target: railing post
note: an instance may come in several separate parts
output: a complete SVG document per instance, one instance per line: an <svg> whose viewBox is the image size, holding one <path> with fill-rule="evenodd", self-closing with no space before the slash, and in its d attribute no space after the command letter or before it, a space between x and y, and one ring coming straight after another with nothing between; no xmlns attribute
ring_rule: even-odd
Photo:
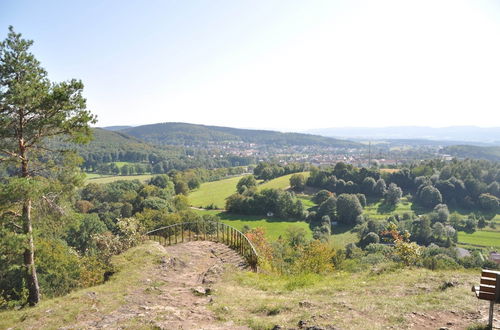
<svg viewBox="0 0 500 330"><path fill-rule="evenodd" d="M216 222L216 239L218 243L219 241L219 224L220 223Z"/></svg>
<svg viewBox="0 0 500 330"><path fill-rule="evenodd" d="M490 301L489 312L488 325L488 329L493 329L493 323L494 305L494 301ZM499 285L499 283L496 284Z"/></svg>
<svg viewBox="0 0 500 330"><path fill-rule="evenodd" d="M177 244L177 227L179 226L175 225L174 226L174 230L175 240L175 244Z"/></svg>
<svg viewBox="0 0 500 330"><path fill-rule="evenodd" d="M168 228L168 237L169 245L171 245L171 236L170 231L171 233L171 228Z"/></svg>
<svg viewBox="0 0 500 330"><path fill-rule="evenodd" d="M181 234L182 244L184 241L184 226L182 222L181 224Z"/></svg>

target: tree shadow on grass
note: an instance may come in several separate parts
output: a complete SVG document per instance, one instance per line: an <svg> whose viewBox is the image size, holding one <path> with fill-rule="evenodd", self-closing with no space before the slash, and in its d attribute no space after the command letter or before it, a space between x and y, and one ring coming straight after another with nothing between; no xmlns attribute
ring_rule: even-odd
<svg viewBox="0 0 500 330"><path fill-rule="evenodd" d="M432 210L416 203L412 203L411 208L411 209L416 215L420 215L431 212Z"/></svg>
<svg viewBox="0 0 500 330"><path fill-rule="evenodd" d="M377 211L380 214L385 214L394 212L396 209L396 205L391 204L384 202L383 202L378 206Z"/></svg>
<svg viewBox="0 0 500 330"><path fill-rule="evenodd" d="M355 226L355 224L345 224L339 223L336 225L332 225L332 235L338 234L342 234L348 232L350 232Z"/></svg>

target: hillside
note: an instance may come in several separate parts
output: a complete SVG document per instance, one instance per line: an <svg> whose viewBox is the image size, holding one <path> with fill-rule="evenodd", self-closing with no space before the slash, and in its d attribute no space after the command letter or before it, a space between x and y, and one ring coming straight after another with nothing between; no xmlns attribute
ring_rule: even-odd
<svg viewBox="0 0 500 330"><path fill-rule="evenodd" d="M160 123L155 124L126 128L119 131L151 143L163 145L199 145L227 143L252 143L276 146L320 146L325 147L356 148L362 145L355 142L308 134L296 133L283 133L274 131L242 129L225 127L200 125L184 123Z"/></svg>
<svg viewBox="0 0 500 330"><path fill-rule="evenodd" d="M165 247L153 242L147 242L113 258L112 262L117 271L106 284L77 291L62 297L44 300L37 307L15 311L0 312L0 329L14 328L31 329L60 329L69 326L73 329L105 328L150 329L249 329L236 326L230 321L222 322L217 320L215 314L208 308L211 298L206 295L200 295L194 290L210 288L219 278L225 267L229 267L234 270L243 259L223 244L204 241L196 241L180 245Z"/></svg>
<svg viewBox="0 0 500 330"><path fill-rule="evenodd" d="M92 128L93 139L87 144L80 144L66 143L59 139L54 139L48 143L52 146L68 148L67 147L75 149L81 154L84 155L87 153L110 152L135 152L140 152L142 153L154 150L154 147L132 136L116 131L99 128Z"/></svg>
<svg viewBox="0 0 500 330"><path fill-rule="evenodd" d="M214 329L270 329L278 325L282 328L295 329L312 327L318 329L361 329L370 323L370 329L436 329L443 327L450 329L464 329L471 325L484 322L487 315L487 302L476 300L469 287L479 279L478 271L431 271L423 269L373 269L367 272L354 273L339 271L327 276L313 275L279 276L235 270L233 256L235 252L220 244L202 240L166 247L148 242L112 259L117 271L108 282L98 286L80 290L59 298L45 300L34 308L0 312L0 328L46 329L69 328ZM210 296L197 293L208 288L212 289Z"/></svg>
<svg viewBox="0 0 500 330"><path fill-rule="evenodd" d="M454 146L449 146L442 149L440 153L448 154L455 157L462 158L484 159L492 161L500 161L500 146L484 147L468 145L456 145Z"/></svg>

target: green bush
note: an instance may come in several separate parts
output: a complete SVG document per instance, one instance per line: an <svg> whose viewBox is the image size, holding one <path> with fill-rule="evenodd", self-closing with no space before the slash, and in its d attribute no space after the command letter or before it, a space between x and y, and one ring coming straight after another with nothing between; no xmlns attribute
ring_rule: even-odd
<svg viewBox="0 0 500 330"><path fill-rule="evenodd" d="M443 254L438 254L438 255L427 257L423 259L422 263L424 267L433 270L459 269L461 267L454 259L447 255Z"/></svg>
<svg viewBox="0 0 500 330"><path fill-rule="evenodd" d="M42 295L50 297L63 295L80 286L80 280L81 268L80 259L77 253L68 246L64 241L58 240L47 240L41 239L37 241L36 261L37 259L37 271Z"/></svg>

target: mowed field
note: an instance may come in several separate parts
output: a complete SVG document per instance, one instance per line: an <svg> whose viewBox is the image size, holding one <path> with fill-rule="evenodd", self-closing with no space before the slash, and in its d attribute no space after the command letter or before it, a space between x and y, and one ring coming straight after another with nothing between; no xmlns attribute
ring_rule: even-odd
<svg viewBox="0 0 500 330"><path fill-rule="evenodd" d="M471 246L478 247L484 247L491 248L500 249L500 214L497 214L491 221L495 223L496 228L492 228L488 226L482 229L478 230L471 234L463 232L458 232L458 243L464 247Z"/></svg>
<svg viewBox="0 0 500 330"><path fill-rule="evenodd" d="M122 176L104 176L96 174L86 174L85 184L86 183L94 183L101 184L108 183L120 180L140 180L138 181L144 182L150 179L153 175L151 174L138 175Z"/></svg>
<svg viewBox="0 0 500 330"><path fill-rule="evenodd" d="M471 234L463 232L458 232L458 242L464 245L468 245L486 247L496 248L500 249L500 232L498 231L479 230Z"/></svg>
<svg viewBox="0 0 500 330"><path fill-rule="evenodd" d="M364 209L363 215L372 219L381 220L387 219L390 216L396 214L402 215L405 213L414 213L412 209L412 203L407 200L406 198L402 198L401 200L394 209L389 209L385 208L381 201L373 203L367 205Z"/></svg>
<svg viewBox="0 0 500 330"><path fill-rule="evenodd" d="M225 199L232 194L236 193L236 186L238 182L243 176L239 176L217 181L204 183L196 190L189 194L189 199L191 206L198 207L205 207L212 204L216 206L219 210L225 208ZM294 174L291 174L276 178L267 182L259 184L258 189L274 188L287 189L290 185L289 183L290 177ZM301 172L306 178L309 176L309 172Z"/></svg>
<svg viewBox="0 0 500 330"><path fill-rule="evenodd" d="M275 240L286 234L286 230L290 227L302 228L307 232L306 237L310 239L312 238L312 232L309 227L309 224L304 221L298 221L294 219L286 220L263 216L241 215L232 214L218 210L197 210L196 208L195 212L201 215L208 214L215 215L219 217L223 223L234 227L239 230L242 230L245 225L252 229L254 228L261 227L265 229L266 233L266 237L270 240Z"/></svg>
<svg viewBox="0 0 500 330"><path fill-rule="evenodd" d="M190 193L188 197L191 205L195 207L200 207L202 208L212 204L216 206L217 208L222 209L225 207L225 199L232 194L236 192L236 186L238 182L243 176L238 176L230 178L217 181L204 183L196 190Z"/></svg>

